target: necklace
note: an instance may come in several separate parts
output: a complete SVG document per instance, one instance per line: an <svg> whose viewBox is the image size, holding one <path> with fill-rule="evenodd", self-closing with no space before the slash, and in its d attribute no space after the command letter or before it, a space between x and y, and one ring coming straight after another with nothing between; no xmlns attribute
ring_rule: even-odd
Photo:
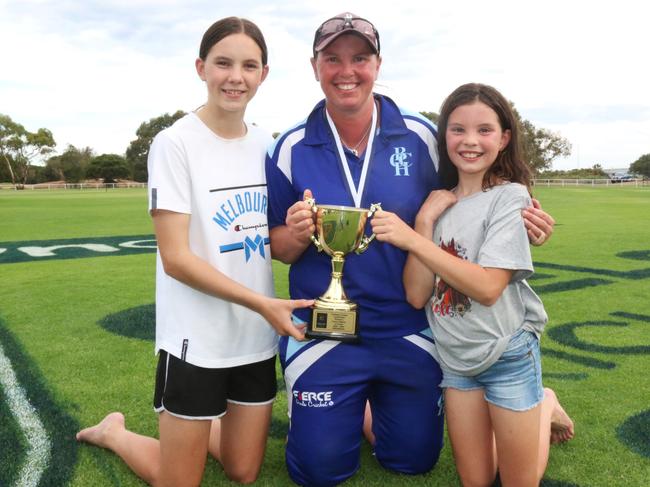
<svg viewBox="0 0 650 487"><path fill-rule="evenodd" d="M371 122L361 138L356 145L352 146L348 145L341 137L341 140L344 144L347 149L350 150L357 158L359 155L358 148L359 148L369 134L372 126Z"/></svg>

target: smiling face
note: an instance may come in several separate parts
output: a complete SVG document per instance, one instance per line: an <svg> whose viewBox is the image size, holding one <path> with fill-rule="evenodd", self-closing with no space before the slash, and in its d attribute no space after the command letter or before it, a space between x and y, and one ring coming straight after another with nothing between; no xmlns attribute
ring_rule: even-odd
<svg viewBox="0 0 650 487"><path fill-rule="evenodd" d="M497 158L500 151L506 147L510 139L510 130L503 130L496 112L484 103L477 101L469 104L460 105L452 111L449 117L445 134L448 156L458 170L459 180L470 177L474 180L481 181L484 175Z"/></svg>
<svg viewBox="0 0 650 487"><path fill-rule="evenodd" d="M257 43L250 37L244 33L230 34L212 46L204 60L196 59L196 69L201 79L206 82L208 93L208 105L220 112L237 112L243 114L249 101L253 98L259 86L265 78L268 72L268 67L262 64L262 52Z"/></svg>
<svg viewBox="0 0 650 487"><path fill-rule="evenodd" d="M328 109L333 116L338 113L347 115L359 113L371 106L373 102L372 91L380 69L381 60L374 52L366 40L354 34L342 35L320 52L312 62L314 73L326 97Z"/></svg>

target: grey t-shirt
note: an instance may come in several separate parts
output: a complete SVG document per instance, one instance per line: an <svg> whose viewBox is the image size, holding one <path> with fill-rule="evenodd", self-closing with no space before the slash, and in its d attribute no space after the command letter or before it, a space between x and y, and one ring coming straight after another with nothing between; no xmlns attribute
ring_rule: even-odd
<svg viewBox="0 0 650 487"><path fill-rule="evenodd" d="M533 332L539 337L547 321L547 316L540 299L524 279L533 273L532 261L527 234L520 211L530 205L530 198L524 185L513 183L506 183L463 198L443 213L435 225L433 241L443 249L455 256L486 267L514 270L512 278L495 304L491 306L484 306L450 287L436 275L434 291L426 310L435 342L435 355L441 366L462 375L477 375L492 365L504 351L511 336L522 327Z"/></svg>

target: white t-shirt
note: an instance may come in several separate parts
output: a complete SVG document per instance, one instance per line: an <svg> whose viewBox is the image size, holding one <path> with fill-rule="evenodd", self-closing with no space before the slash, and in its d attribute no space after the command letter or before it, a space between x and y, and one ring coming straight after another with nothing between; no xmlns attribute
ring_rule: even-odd
<svg viewBox="0 0 650 487"><path fill-rule="evenodd" d="M267 192L263 158L273 138L259 128L249 125L246 136L236 139L222 139L203 123L195 113L190 113L156 136L151 146L148 160L149 182L149 210L161 209L190 215L189 244L192 251L224 274L255 291L270 296L274 294L267 217ZM277 336L273 328L258 314L242 306L211 296L188 286L166 274L158 251L156 275L156 353L161 349L192 364L207 368L232 367L268 359L277 352Z"/></svg>

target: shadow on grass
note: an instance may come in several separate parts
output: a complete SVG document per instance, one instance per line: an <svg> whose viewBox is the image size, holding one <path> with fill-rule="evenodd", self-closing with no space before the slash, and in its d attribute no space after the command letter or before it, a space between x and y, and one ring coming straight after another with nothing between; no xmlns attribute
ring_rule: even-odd
<svg viewBox="0 0 650 487"><path fill-rule="evenodd" d="M78 455L78 446L75 435L79 428L77 421L66 413L65 409L74 409L75 406L70 404L64 405L57 404L50 393L47 383L37 366L25 352L20 344L10 333L2 319L0 319L0 342L6 356L11 363L19 385L23 389L27 399L36 412L47 433L50 450L50 459L46 468L41 477L39 485L46 486L63 486L68 484L73 474ZM4 414L9 408L4 404L0 409L3 413L0 418L0 430L3 430L1 450L0 485L12 485L10 478L4 477L11 475L15 476L25 456L25 451L14 451L25 447L25 440L15 436L17 423L11 424L12 419ZM5 436L5 427L9 433ZM5 397L4 391L0 399Z"/></svg>
<svg viewBox="0 0 650 487"><path fill-rule="evenodd" d="M276 439L283 440L287 437L288 431L288 419L284 419L280 420L275 417L272 417L271 422L269 433L269 437Z"/></svg>
<svg viewBox="0 0 650 487"><path fill-rule="evenodd" d="M127 337L151 341L155 339L155 304L147 304L110 314L98 321L99 325L109 332Z"/></svg>
<svg viewBox="0 0 650 487"><path fill-rule="evenodd" d="M539 485L542 487L580 487L579 484L574 483L555 480L551 479L543 478ZM497 478L491 487L502 487L502 485L499 477L497 473Z"/></svg>
<svg viewBox="0 0 650 487"><path fill-rule="evenodd" d="M0 485L5 486L14 485L17 476L21 466L25 460L25 453L28 446L22 433L6 401L0 399ZM7 397L7 393L0 386L0 397Z"/></svg>
<svg viewBox="0 0 650 487"><path fill-rule="evenodd" d="M650 459L650 410L647 410L629 418L616 429L618 440L636 453Z"/></svg>
<svg viewBox="0 0 650 487"><path fill-rule="evenodd" d="M577 484L569 482L560 481L551 479L542 479L541 484L540 482L540 487L579 487L579 484Z"/></svg>

